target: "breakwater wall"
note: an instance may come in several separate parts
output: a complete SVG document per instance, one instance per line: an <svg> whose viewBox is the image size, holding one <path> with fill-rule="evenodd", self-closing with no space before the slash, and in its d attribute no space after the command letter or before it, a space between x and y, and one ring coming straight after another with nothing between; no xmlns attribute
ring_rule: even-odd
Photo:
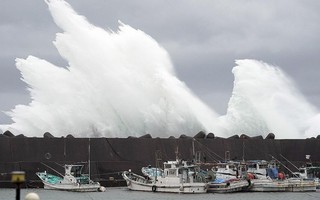
<svg viewBox="0 0 320 200"><path fill-rule="evenodd" d="M307 162L306 155L311 155L312 163L320 164L320 139L287 139L283 140L269 139L242 139L238 138L234 139L214 138L209 139L199 138L132 138L39 138L17 137L0 137L0 187L10 187L10 173L17 170L26 172L26 180L25 187L39 187L41 184L35 173L39 171L45 171L53 173L53 168L61 173L65 172L62 165L67 164L84 163L84 173L90 173L93 180L99 181L106 186L118 186L124 183L121 177L121 172L130 169L135 172L140 173L141 167L156 164L156 154L160 163L167 160L175 160L177 153L180 159L190 160L194 158L194 151L202 162L216 162L224 160L226 156L231 159L236 160L255 160L260 159L271 160L273 156L290 168L290 164L279 155L281 155L298 166L300 166Z"/></svg>

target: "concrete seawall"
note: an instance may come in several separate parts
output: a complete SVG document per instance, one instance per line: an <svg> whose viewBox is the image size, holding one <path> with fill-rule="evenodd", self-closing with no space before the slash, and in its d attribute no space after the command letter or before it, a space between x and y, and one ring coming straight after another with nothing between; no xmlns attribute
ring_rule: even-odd
<svg viewBox="0 0 320 200"><path fill-rule="evenodd" d="M227 151L230 159L239 160L254 160L258 159L271 160L272 155L289 167L290 164L279 155L282 155L289 160L299 166L303 165L307 161L305 155L311 155L312 163L320 164L320 139L288 140L258 139L225 139L221 138L205 139L182 138L178 139L150 138L40 138L13 137L0 137L0 187L10 187L10 172L17 170L26 172L26 187L39 187L40 182L34 173L41 171L53 172L51 168L63 173L63 164L69 164L82 163L85 165L84 172L89 173L88 161L90 158L90 170L91 178L99 181L108 186L117 186L123 183L121 179L121 171L130 169L138 174L143 166L154 165L156 161L155 157L156 151L160 156L162 161L171 160L175 160L177 151L180 158L187 160L193 159L193 152L200 152L201 161L212 162L224 160Z"/></svg>

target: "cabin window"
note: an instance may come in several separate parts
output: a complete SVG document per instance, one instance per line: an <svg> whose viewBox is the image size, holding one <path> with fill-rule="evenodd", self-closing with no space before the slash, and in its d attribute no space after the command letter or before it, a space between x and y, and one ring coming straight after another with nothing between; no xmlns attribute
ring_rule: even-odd
<svg viewBox="0 0 320 200"><path fill-rule="evenodd" d="M169 171L169 175L176 175L176 170L174 169L170 169Z"/></svg>
<svg viewBox="0 0 320 200"><path fill-rule="evenodd" d="M260 168L268 168L268 165L264 164L262 164L261 163Z"/></svg>
<svg viewBox="0 0 320 200"><path fill-rule="evenodd" d="M247 166L249 167L247 168L257 168L257 164L251 164Z"/></svg>

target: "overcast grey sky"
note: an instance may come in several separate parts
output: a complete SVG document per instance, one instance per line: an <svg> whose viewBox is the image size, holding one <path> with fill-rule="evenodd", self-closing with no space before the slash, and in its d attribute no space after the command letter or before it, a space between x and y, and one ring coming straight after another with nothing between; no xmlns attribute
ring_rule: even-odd
<svg viewBox="0 0 320 200"><path fill-rule="evenodd" d="M148 0L68 0L72 7L80 14L85 16L92 24L108 29L117 30L119 20L135 28L143 31L160 43L169 53L174 64L179 79L185 82L193 92L211 107L220 114L225 114L233 85L233 75L231 71L234 66L234 60L247 58L260 60L278 66L288 74L295 82L297 87L312 104L320 108L320 66L320 1L316 0L260 0L241 0L235 1L219 0ZM60 31L54 23L45 2L40 0L0 0L0 71L0 111L8 111L18 104L28 104L30 100L29 94L24 83L20 80L21 76L15 65L15 58L25 58L30 54L47 60L60 66L68 65L59 55L52 42L55 38L55 34ZM11 123L10 119L4 114L0 112L0 124Z"/></svg>

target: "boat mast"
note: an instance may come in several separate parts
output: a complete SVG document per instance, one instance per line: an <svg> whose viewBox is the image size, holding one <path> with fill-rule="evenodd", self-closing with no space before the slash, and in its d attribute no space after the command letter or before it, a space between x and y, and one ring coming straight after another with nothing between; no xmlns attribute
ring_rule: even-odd
<svg viewBox="0 0 320 200"><path fill-rule="evenodd" d="M243 146L242 151L242 155L243 153L242 157L243 163L245 160L245 144L243 139L243 143L242 148Z"/></svg>
<svg viewBox="0 0 320 200"><path fill-rule="evenodd" d="M178 145L175 152L176 156L176 161L180 160L179 159L179 155L178 157L179 151L179 147Z"/></svg>
<svg viewBox="0 0 320 200"><path fill-rule="evenodd" d="M193 137L192 142L192 152L193 156L192 154L194 161L195 159L195 149L194 140L195 140Z"/></svg>
<svg viewBox="0 0 320 200"><path fill-rule="evenodd" d="M90 153L91 153L90 148L90 139L89 137L88 151L88 165L89 175L89 179L91 179L91 175L90 177L91 172L90 161L91 160Z"/></svg>
<svg viewBox="0 0 320 200"><path fill-rule="evenodd" d="M160 164L159 163L162 159L162 155L160 150L157 150L155 153L156 168L155 166L156 170L155 168L156 171L154 183L155 184L157 180L158 172L158 168L160 168Z"/></svg>

